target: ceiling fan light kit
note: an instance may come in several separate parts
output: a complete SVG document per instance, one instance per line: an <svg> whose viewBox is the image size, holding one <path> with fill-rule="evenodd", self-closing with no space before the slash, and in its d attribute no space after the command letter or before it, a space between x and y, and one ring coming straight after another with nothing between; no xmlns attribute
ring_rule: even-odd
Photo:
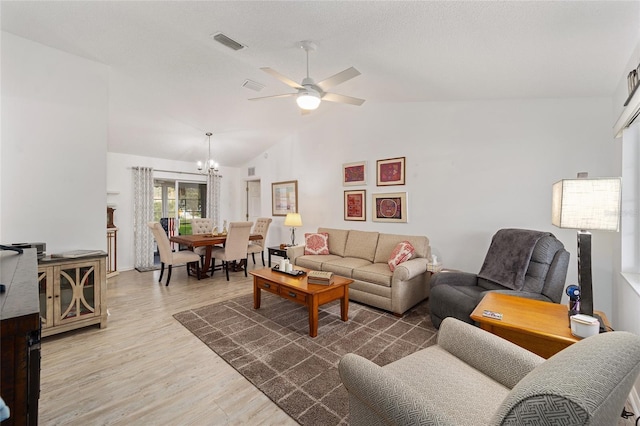
<svg viewBox="0 0 640 426"><path fill-rule="evenodd" d="M314 90L309 88L304 88L306 89L301 89L297 96L296 101L297 105L304 110L313 110L317 109L321 102L320 96L318 92Z"/></svg>
<svg viewBox="0 0 640 426"><path fill-rule="evenodd" d="M291 97L295 96L297 105L304 111L309 111L317 109L322 100L359 106L365 103L363 99L332 93L325 91L332 87L342 83L360 75L360 72L353 67L344 70L328 78L317 83L309 76L309 51L315 51L316 47L315 43L308 41L302 41L299 45L306 53L307 74L300 84L291 79L268 67L260 68L265 72L271 75L287 85L297 90L297 93L289 93L249 99L252 100L259 100L272 98Z"/></svg>

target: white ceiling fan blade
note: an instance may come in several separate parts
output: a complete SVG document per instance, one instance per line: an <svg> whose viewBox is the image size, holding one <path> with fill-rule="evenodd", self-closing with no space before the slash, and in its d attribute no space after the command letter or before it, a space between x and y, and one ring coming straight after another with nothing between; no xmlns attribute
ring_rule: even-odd
<svg viewBox="0 0 640 426"><path fill-rule="evenodd" d="M328 89L351 79L361 74L358 70L353 67L351 67L330 77L317 83L317 86L321 88L324 91L328 90Z"/></svg>
<svg viewBox="0 0 640 426"><path fill-rule="evenodd" d="M284 94L267 96L263 97L251 98L247 100L260 100L265 99L282 98L286 97L297 96L297 93L290 93L288 94Z"/></svg>
<svg viewBox="0 0 640 426"><path fill-rule="evenodd" d="M293 88L298 89L302 89L303 87L299 84L285 76L274 70L268 67L263 67L260 69L271 75L287 85Z"/></svg>
<svg viewBox="0 0 640 426"><path fill-rule="evenodd" d="M348 104L359 106L363 104L366 100L353 97L332 93L326 93L322 96L322 100L333 102L343 103Z"/></svg>

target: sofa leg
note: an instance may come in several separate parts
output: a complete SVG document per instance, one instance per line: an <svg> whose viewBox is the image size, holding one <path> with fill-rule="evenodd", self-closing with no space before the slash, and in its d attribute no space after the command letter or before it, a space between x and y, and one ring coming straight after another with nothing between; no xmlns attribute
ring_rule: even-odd
<svg viewBox="0 0 640 426"><path fill-rule="evenodd" d="M403 314L397 313L394 312L393 315L398 318L402 318L403 316Z"/></svg>

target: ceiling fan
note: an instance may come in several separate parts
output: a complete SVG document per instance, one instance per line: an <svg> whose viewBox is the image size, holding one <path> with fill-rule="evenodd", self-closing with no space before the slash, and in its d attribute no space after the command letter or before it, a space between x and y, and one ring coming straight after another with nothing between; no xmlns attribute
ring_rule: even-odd
<svg viewBox="0 0 640 426"><path fill-rule="evenodd" d="M295 97L298 105L303 111L303 113L316 109L323 100L354 105L359 106L363 104L366 100L353 97L327 92L327 90L337 85L347 81L361 74L353 67L344 70L332 76L317 83L309 76L309 51L315 51L316 47L315 43L308 41L301 41L300 47L305 50L307 62L307 75L300 84L272 69L268 67L262 67L261 69L289 86L297 90L297 93L291 93L248 99L251 100L258 100L274 98Z"/></svg>

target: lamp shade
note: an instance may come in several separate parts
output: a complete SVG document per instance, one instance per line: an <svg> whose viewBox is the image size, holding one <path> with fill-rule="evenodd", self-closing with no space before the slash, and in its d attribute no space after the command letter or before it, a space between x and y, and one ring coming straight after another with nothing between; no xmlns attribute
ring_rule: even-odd
<svg viewBox="0 0 640 426"><path fill-rule="evenodd" d="M303 226L302 222L301 217L299 213L287 213L284 223L284 226L299 227Z"/></svg>
<svg viewBox="0 0 640 426"><path fill-rule="evenodd" d="M553 185L552 206L552 224L558 227L585 230L597 230L618 231L620 222L621 178L579 178L577 179L565 179L557 182Z"/></svg>

